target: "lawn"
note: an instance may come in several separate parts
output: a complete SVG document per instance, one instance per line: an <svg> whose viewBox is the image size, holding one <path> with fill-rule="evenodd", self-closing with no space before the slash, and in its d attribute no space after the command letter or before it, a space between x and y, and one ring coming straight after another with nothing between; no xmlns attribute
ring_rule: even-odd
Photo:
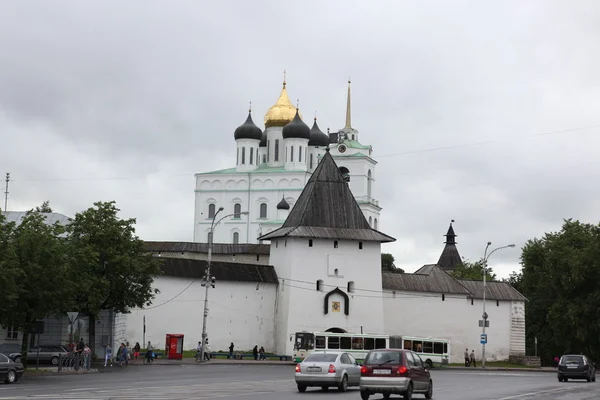
<svg viewBox="0 0 600 400"><path fill-rule="evenodd" d="M495 368L515 368L530 369L534 369L536 368L526 366L521 364L514 364L510 363L507 361L486 361L486 367ZM450 366L460 367L464 367L464 363L451 363ZM477 368L481 368L481 364L478 360L477 364Z"/></svg>

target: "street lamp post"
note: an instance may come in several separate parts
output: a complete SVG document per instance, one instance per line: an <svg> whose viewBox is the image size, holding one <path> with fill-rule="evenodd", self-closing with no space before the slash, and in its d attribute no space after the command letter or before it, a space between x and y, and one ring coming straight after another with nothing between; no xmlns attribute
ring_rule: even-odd
<svg viewBox="0 0 600 400"><path fill-rule="evenodd" d="M493 250L489 254L487 253L489 246L493 243L487 242L482 262L483 272L483 301L482 324L482 336L481 340L482 344L482 368L485 368L486 358L485 353L485 349L487 341L487 337L485 336L486 330L486 324L488 317L485 306L486 306L486 299L487 277L487 262L490 256L496 251L508 248L514 248L516 245L512 244L505 246L499 247Z"/></svg>
<svg viewBox="0 0 600 400"><path fill-rule="evenodd" d="M233 216L244 215L248 215L248 212L244 212L229 214L222 217L217 221L215 222L217 215L225 209L221 206L214 215L211 224L208 236L208 245L207 268L206 273L202 280L202 284L205 288L204 310L203 315L202 340L200 352L200 361L204 362L204 351L207 335L207 328L206 330L208 311L208 299L209 287L215 287L215 278L211 276L211 271L212 251L214 230L219 223L224 219Z"/></svg>

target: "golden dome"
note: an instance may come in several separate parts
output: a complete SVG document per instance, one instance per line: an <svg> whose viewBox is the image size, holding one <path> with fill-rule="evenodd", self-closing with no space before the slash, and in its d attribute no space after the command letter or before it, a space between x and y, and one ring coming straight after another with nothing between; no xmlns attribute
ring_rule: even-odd
<svg viewBox="0 0 600 400"><path fill-rule="evenodd" d="M277 101L266 113L264 119L265 128L276 126L285 126L294 119L297 109L291 102L288 96L286 88L286 82L284 81L281 93ZM300 119L302 115L299 113Z"/></svg>

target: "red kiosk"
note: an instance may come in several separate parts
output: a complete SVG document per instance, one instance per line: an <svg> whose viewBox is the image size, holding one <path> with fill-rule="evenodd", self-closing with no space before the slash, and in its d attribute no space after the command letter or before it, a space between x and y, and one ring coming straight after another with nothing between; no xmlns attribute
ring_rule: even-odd
<svg viewBox="0 0 600 400"><path fill-rule="evenodd" d="M183 358L183 346L184 334L166 334L166 344L165 348L166 354L167 359L179 359L179 360Z"/></svg>

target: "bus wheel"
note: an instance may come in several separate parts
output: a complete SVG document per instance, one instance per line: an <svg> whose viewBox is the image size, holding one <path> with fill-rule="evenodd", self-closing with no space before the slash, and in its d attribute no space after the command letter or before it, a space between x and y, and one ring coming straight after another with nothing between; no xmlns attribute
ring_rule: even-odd
<svg viewBox="0 0 600 400"><path fill-rule="evenodd" d="M428 358L425 362L426 366L428 369L432 369L433 368L433 364L431 360L429 359Z"/></svg>

